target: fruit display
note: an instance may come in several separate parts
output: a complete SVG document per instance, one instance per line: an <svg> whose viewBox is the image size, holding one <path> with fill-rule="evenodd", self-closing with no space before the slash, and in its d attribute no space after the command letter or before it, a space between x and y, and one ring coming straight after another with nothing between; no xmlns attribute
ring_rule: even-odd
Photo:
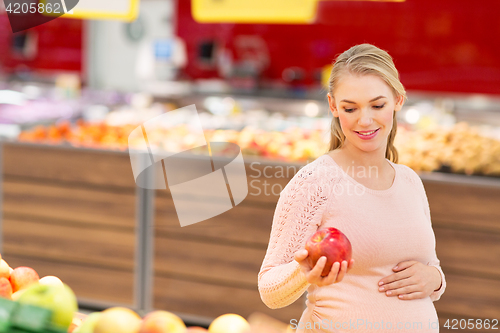
<svg viewBox="0 0 500 333"><path fill-rule="evenodd" d="M161 310L153 311L147 314L141 319L135 312L125 308L119 307L113 307L101 312L95 312L88 315L72 333L93 333L98 332L121 333L129 332L142 333L250 333L289 333L293 332L292 328L290 324L286 324L260 312L256 312L250 315L248 320L238 314L230 313L221 315L213 320L208 327L208 329L200 326L187 326L180 317L170 312Z"/></svg>
<svg viewBox="0 0 500 333"><path fill-rule="evenodd" d="M265 332L285 333L290 332L289 325L279 322L274 319L258 313L251 314L248 322L244 317L237 314L230 313L221 315L213 320L207 329L199 326L187 326L180 317L168 311L158 310L150 312L141 319L138 314L129 309L121 307L113 307L101 312L95 312L88 315L78 327L72 333L197 333L205 332L208 333L267 333Z"/></svg>
<svg viewBox="0 0 500 333"><path fill-rule="evenodd" d="M23 266L12 269L0 254L0 329L5 333L16 332L67 332L71 327L78 309L77 299L72 290L58 278L54 276L47 276L40 279L38 274L33 268Z"/></svg>
<svg viewBox="0 0 500 333"><path fill-rule="evenodd" d="M198 326L188 327L180 317L173 313L161 310L152 311L143 317L131 309L119 306L86 315L78 312L78 305L76 296L71 289L56 276L47 276L39 278L37 272L32 268L23 266L12 269L0 256L0 332L7 333L150 333L182 333L197 332L220 333L256 333L250 322L238 314L224 314L213 320L208 329ZM262 327L260 326L258 332L262 333ZM287 325L283 332L287 331Z"/></svg>
<svg viewBox="0 0 500 333"><path fill-rule="evenodd" d="M395 144L399 154L399 163L407 165L416 171L449 171L468 175L475 174L491 176L500 176L500 140L492 137L482 136L478 129L462 121L451 128L436 128L411 131L399 126ZM309 129L290 127L280 132L268 131L251 126L245 126L242 130L224 129L207 129L204 134L207 142L230 142L238 145L244 154L275 160L290 162L301 162L310 161L327 152L329 141L328 133L319 128ZM80 120L72 127L68 121L47 127L39 126L20 134L18 140L22 142L29 142L55 144L69 144L76 147L85 147L107 149L127 150L129 145L133 147L141 146L141 142L128 141L128 135L137 125L112 126L105 123L88 123ZM195 137L186 125L179 125L167 128L158 127L148 133L149 145L171 152L179 152L194 148Z"/></svg>
<svg viewBox="0 0 500 333"><path fill-rule="evenodd" d="M228 142L238 144L244 154L259 156L286 161L304 161L322 154L326 148L323 138L323 132L319 130L305 131L298 128L290 128L283 132L270 132L248 126L241 131L222 129L207 129L204 134L207 141L218 142ZM51 144L69 144L76 147L98 148L105 149L127 150L129 146L134 147L141 147L142 142L128 141L128 136L138 125L132 125L112 126L105 123L88 123L80 120L73 127L66 121L50 126L38 126L30 130L21 132L17 140L27 142ZM150 145L171 152L179 152L190 149L195 148L195 138L186 125L178 125L170 128L158 127L148 133L148 141Z"/></svg>
<svg viewBox="0 0 500 333"><path fill-rule="evenodd" d="M53 144L70 144L76 147L98 148L124 150L128 147L128 135L136 126L129 125L125 126L111 126L104 123L92 123L79 120L73 127L69 121L63 121L53 125L47 126L39 125L28 131L24 131L20 133L18 140L24 142L44 143Z"/></svg>
<svg viewBox="0 0 500 333"><path fill-rule="evenodd" d="M396 137L395 144L400 155L400 163L408 166L417 171L431 171L448 169L452 172L470 175L475 174L493 176L500 176L500 140L494 138L483 136L478 128L471 126L464 122L459 122L449 129L427 129L413 132L401 129Z"/></svg>
<svg viewBox="0 0 500 333"><path fill-rule="evenodd" d="M308 252L308 256L307 259L311 267L314 267L319 259L323 256L325 256L327 260L321 275L323 277L328 276L335 262L350 261L352 256L352 247L350 242L346 235L336 228L330 227L321 229L316 232L306 241L305 248Z"/></svg>
<svg viewBox="0 0 500 333"><path fill-rule="evenodd" d="M50 310L45 308L31 305L9 300L4 298L0 298L0 309L1 313L0 320L0 327L2 332L9 333L66 333L66 329L55 326L51 321L52 314Z"/></svg>

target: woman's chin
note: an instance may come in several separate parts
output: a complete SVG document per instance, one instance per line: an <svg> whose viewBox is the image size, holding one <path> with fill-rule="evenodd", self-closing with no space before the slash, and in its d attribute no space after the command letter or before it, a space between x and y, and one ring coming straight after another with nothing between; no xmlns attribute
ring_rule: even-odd
<svg viewBox="0 0 500 333"><path fill-rule="evenodd" d="M385 155L386 146L379 143L372 142L370 143L365 143L353 145L359 150L365 153L372 153L382 150L384 153Z"/></svg>

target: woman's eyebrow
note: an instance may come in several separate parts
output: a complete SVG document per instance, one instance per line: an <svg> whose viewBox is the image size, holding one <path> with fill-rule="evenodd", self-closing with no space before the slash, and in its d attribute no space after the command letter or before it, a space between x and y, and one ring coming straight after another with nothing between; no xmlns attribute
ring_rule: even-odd
<svg viewBox="0 0 500 333"><path fill-rule="evenodd" d="M372 102L382 98L386 98L386 97L381 95L377 97L376 97L373 99L368 102ZM357 104L355 102L348 100L344 100L346 99L340 101L343 102L349 103L353 104Z"/></svg>

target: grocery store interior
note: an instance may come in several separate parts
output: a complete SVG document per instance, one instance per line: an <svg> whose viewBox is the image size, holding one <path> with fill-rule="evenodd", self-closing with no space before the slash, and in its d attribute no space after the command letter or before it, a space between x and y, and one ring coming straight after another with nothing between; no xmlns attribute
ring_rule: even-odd
<svg viewBox="0 0 500 333"><path fill-rule="evenodd" d="M6 265L12 289L7 298L17 302L15 268L30 267L39 277L54 276L72 289L78 308L71 321L69 332L93 333L83 326L90 314L118 307L116 316L142 318L157 310L174 314L178 331L144 330L140 333L182 332L179 327L225 333L241 333L248 324L253 332L290 332L290 323L304 312L306 295L287 307L272 310L263 303L258 288L258 275L267 249L275 210L281 192L301 168L328 152L332 118L327 99L329 73L336 56L355 45L369 42L391 54L409 98L397 116L398 129L395 143L401 163L416 171L422 180L429 202L438 258L447 280L446 292L434 303L442 332L453 331L446 323L488 322L500 321L500 85L499 2L495 0L466 1L462 0L339 1L335 0L103 0L65 1L65 14L13 14L14 0L0 4L0 208L0 277ZM223 156L218 167L189 175L190 169L210 145L212 152ZM155 152L179 156L176 172L168 170ZM243 178L221 178L220 169L243 171ZM135 333L129 328L104 330L98 333ZM217 198L230 204L210 205L210 198ZM198 190L195 194L180 183L186 181ZM19 270L21 284L31 274ZM475 325L469 332L490 331ZM190 151L199 157L187 157L180 153ZM146 146L148 154L133 154ZM213 328L220 317L222 329Z"/></svg>

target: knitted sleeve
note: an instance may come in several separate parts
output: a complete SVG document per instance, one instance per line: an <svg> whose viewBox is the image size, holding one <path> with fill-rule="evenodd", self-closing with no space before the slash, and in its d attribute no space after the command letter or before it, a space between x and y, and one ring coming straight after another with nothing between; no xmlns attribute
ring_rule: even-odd
<svg viewBox="0 0 500 333"><path fill-rule="evenodd" d="M263 302L270 308L274 309L288 306L299 298L307 289L309 285L300 269L300 265L294 260L294 253L304 248L305 243L312 234L317 231L322 219L332 187L332 177L322 173L321 164L313 162L299 170L285 187L281 193L275 210L268 248L258 276L258 288Z"/></svg>
<svg viewBox="0 0 500 333"><path fill-rule="evenodd" d="M431 300L435 301L439 300L441 296L444 292L446 288L446 281L445 276L442 269L440 265L440 261L437 257L435 250L434 251L434 255L431 261L427 263L427 265L435 267L439 272L441 276L441 285L439 289L433 292L430 296ZM416 180L423 202L424 207L424 211L428 221L432 224L431 220L430 209L427 196L425 190L423 183L419 176L414 171L410 169L417 179Z"/></svg>

